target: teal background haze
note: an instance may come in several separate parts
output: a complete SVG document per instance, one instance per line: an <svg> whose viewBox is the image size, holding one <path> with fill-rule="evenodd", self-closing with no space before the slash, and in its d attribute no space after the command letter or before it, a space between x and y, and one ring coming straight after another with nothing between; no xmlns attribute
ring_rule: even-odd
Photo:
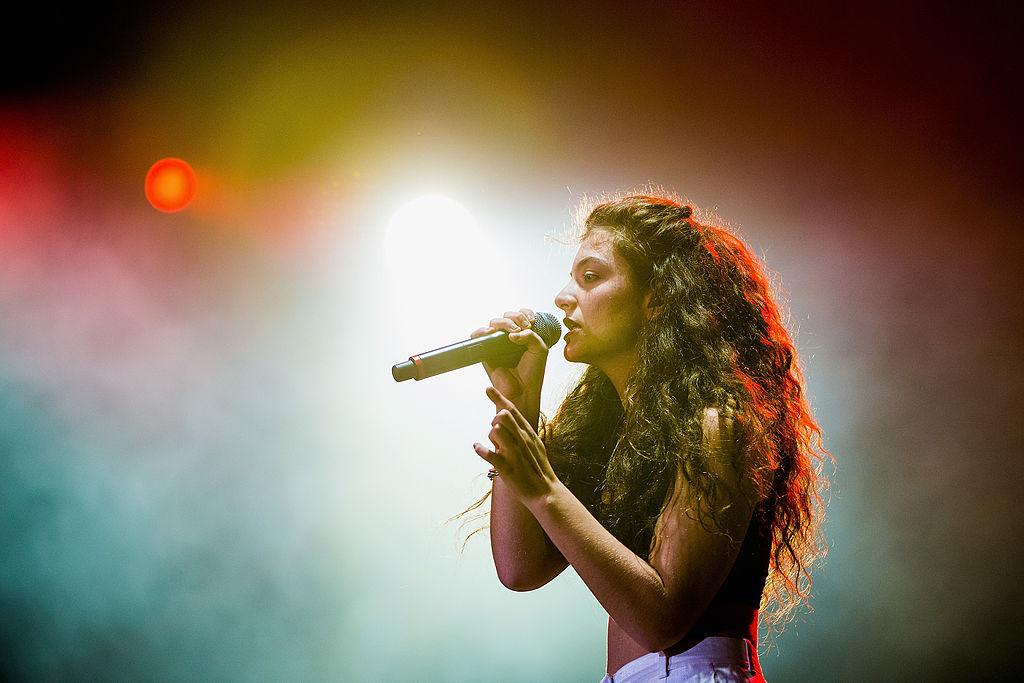
<svg viewBox="0 0 1024 683"><path fill-rule="evenodd" d="M538 592L512 593L496 581L486 533L461 541L482 522L447 522L487 490L486 467L470 446L486 437L491 414L482 369L471 368L419 383L394 384L388 368L411 354L455 341L510 307L552 311L575 250L546 238L566 235L582 197L655 182L722 216L774 270L807 379L805 388L836 464L826 529L831 555L815 576L813 604L761 653L767 678L778 681L999 679L1017 672L1014 637L1020 630L1022 387L1021 89L1015 64L1022 31L994 7L873 6L750 10L726 3L655 5L374 5L185 3L165 10L32 10L8 23L3 63L24 65L4 75L0 114L0 669L9 680L598 681L604 672L606 614L571 568ZM429 193L450 197L469 210L489 246L481 253L439 233L439 254L416 271L395 269L383 239L397 207ZM146 169L165 155L187 159L200 177L196 201L181 214L156 213L142 194ZM542 407L550 415L582 369L564 361L560 342L550 356Z"/></svg>

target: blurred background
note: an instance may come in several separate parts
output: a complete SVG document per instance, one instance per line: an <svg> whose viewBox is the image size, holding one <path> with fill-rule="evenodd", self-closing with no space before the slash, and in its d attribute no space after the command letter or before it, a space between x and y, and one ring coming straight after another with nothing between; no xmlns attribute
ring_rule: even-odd
<svg viewBox="0 0 1024 683"><path fill-rule="evenodd" d="M583 196L655 182L722 216L775 271L807 377L807 391L837 464L827 529L832 554L816 576L814 603L761 656L767 677L777 681L994 679L1019 675L1015 650L1022 612L1020 474L1024 443L1021 194L1021 24L992 4L880 3L751 9L743 3L436 4L180 3L138 8L21 9L3 28L0 112L0 663L4 679L598 681L604 672L606 616L571 568L539 592L512 594L495 579L486 533L461 541L479 523L445 522L487 490L486 467L470 446L486 437L491 413L483 370L474 367L419 383L393 383L391 364L461 338L508 307L551 311L575 250L549 238L565 234ZM196 171L196 198L179 213L154 210L143 192L147 169L164 156L185 159ZM550 415L581 368L564 362L560 343L551 354L543 406Z"/></svg>

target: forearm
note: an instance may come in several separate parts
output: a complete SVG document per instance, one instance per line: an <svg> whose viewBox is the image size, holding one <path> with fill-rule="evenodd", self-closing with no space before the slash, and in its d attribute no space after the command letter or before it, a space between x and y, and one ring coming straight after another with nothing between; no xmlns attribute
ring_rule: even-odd
<svg viewBox="0 0 1024 683"><path fill-rule="evenodd" d="M546 584L566 567L567 563L530 511L524 506L498 477L493 481L490 518L490 533L492 554L496 570L503 585L514 590L531 590Z"/></svg>
<svg viewBox="0 0 1024 683"><path fill-rule="evenodd" d="M499 477L492 481L490 531L492 555L499 578L503 585L514 590L531 590L543 586L565 569L568 564L529 510L525 507ZM524 401L524 415L534 428L539 424L539 396Z"/></svg>
<svg viewBox="0 0 1024 683"><path fill-rule="evenodd" d="M564 485L559 484L551 494L528 502L527 508L552 542L576 571L610 616L635 641L653 651L669 646L679 630L682 616L676 606L671 605L662 579L654 568L615 538Z"/></svg>

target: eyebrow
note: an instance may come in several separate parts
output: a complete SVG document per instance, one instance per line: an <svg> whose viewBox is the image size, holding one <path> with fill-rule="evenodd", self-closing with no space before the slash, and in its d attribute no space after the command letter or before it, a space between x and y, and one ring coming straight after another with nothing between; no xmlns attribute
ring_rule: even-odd
<svg viewBox="0 0 1024 683"><path fill-rule="evenodd" d="M574 271L588 262L592 261L598 263L596 264L607 266L607 262L600 258L595 256L588 256L583 258L578 262L577 262L573 268L573 272ZM572 275L572 270L569 274Z"/></svg>

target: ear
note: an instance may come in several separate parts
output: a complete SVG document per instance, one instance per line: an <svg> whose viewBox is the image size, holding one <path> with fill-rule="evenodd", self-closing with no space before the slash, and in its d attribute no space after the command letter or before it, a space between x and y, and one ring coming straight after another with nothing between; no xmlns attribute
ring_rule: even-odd
<svg viewBox="0 0 1024 683"><path fill-rule="evenodd" d="M652 306L653 293L653 289L648 289L643 296L642 303L642 309L645 320L649 320L662 312L662 305Z"/></svg>

